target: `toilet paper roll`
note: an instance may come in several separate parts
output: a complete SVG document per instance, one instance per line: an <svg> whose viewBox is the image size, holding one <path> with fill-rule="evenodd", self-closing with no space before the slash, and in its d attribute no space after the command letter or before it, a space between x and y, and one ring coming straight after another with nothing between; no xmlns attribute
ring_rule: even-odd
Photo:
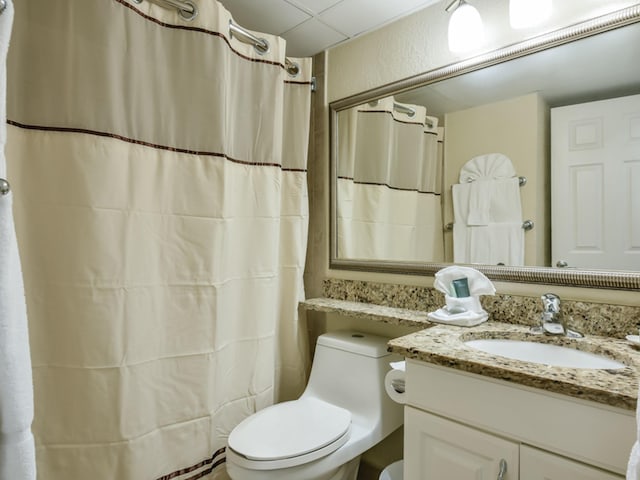
<svg viewBox="0 0 640 480"><path fill-rule="evenodd" d="M397 403L404 404L406 403L405 383L406 375L404 371L397 369L392 369L386 374L384 383L386 392L391 399Z"/></svg>

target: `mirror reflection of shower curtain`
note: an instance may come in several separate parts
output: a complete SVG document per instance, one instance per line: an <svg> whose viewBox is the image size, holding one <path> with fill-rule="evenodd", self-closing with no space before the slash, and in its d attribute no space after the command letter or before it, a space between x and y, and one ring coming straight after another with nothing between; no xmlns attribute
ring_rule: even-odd
<svg viewBox="0 0 640 480"><path fill-rule="evenodd" d="M341 114L339 127L340 145L338 171L337 207L338 259L367 259L421 262L443 261L444 256L441 199L442 149L437 146L443 129L438 129L436 118L426 116L426 107L414 105L403 105L416 111L414 116L398 111L392 96L373 103L355 107Z"/></svg>
<svg viewBox="0 0 640 480"><path fill-rule="evenodd" d="M226 478L224 467L226 436L239 421L276 400L294 397L304 387L307 367L306 329L297 316L298 303L302 298L308 215L306 170L310 105L310 59L296 59L302 70L296 78L285 73L285 41L269 35L270 51L263 56L227 33L231 16L218 2L196 1L201 12L192 23L181 18L177 11L153 3L122 0L31 0L17 3L14 30L8 61L8 166L15 192L15 217L25 281L35 388L35 433L39 474L46 479L132 480Z"/></svg>

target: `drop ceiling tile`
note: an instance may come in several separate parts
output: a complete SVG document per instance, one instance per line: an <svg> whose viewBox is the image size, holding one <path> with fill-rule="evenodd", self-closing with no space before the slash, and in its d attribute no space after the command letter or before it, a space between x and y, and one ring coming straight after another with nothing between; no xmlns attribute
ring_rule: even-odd
<svg viewBox="0 0 640 480"><path fill-rule="evenodd" d="M282 35L287 40L287 56L302 57L311 56L335 44L347 39L346 36L315 19L308 20Z"/></svg>
<svg viewBox="0 0 640 480"><path fill-rule="evenodd" d="M410 12L437 2L438 0L389 0L344 0L320 14L319 18L324 22L350 37L375 28Z"/></svg>
<svg viewBox="0 0 640 480"><path fill-rule="evenodd" d="M344 0L285 0L290 3L314 14L318 14Z"/></svg>
<svg viewBox="0 0 640 480"><path fill-rule="evenodd" d="M231 12L235 22L241 26L250 30L278 35L298 25L311 17L310 15L287 2L283 0L221 0L221 3Z"/></svg>

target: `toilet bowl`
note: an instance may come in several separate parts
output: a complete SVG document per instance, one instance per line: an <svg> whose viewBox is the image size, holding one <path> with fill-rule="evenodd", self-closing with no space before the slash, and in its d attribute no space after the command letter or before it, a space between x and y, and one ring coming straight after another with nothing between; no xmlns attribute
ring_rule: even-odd
<svg viewBox="0 0 640 480"><path fill-rule="evenodd" d="M389 369L389 362L397 359L396 355L388 354L386 347L388 339L372 335L348 331L326 333L318 338L310 377L306 389L299 399L267 407L242 421L229 435L226 454L227 473L234 480L355 480L361 454L383 439L402 424L403 418L402 406L392 401L385 392L384 378Z"/></svg>

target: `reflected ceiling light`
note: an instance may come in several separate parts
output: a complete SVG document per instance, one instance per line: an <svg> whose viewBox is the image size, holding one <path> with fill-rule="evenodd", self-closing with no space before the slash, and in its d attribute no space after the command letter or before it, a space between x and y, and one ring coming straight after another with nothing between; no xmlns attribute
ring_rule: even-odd
<svg viewBox="0 0 640 480"><path fill-rule="evenodd" d="M449 22L448 29L448 37L449 49L453 52L465 52L476 48L484 42L484 26L478 10L464 0L454 0L444 9L448 12L452 12Z"/></svg>
<svg viewBox="0 0 640 480"><path fill-rule="evenodd" d="M552 9L552 0L510 0L509 5L510 24L512 28L517 29L526 28L538 25L550 17Z"/></svg>

